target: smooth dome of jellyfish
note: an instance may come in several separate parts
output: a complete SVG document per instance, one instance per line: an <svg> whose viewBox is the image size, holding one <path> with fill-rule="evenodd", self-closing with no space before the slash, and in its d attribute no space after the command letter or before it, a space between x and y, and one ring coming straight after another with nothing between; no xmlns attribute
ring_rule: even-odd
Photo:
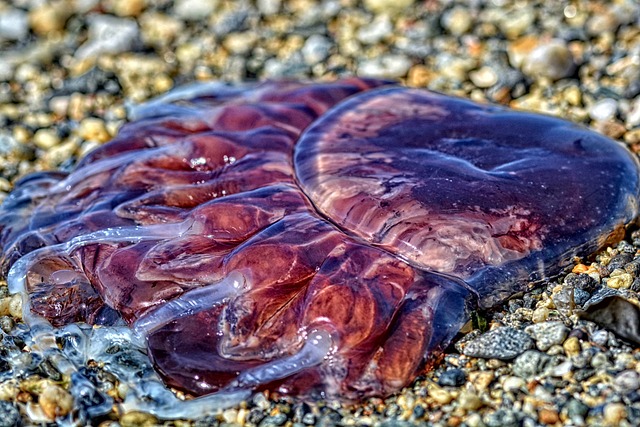
<svg viewBox="0 0 640 427"><path fill-rule="evenodd" d="M114 140L87 155L72 173L39 173L23 178L1 208L0 221L3 269L12 291L28 294L27 320L61 327L74 322L129 327L144 342L151 361L167 385L195 395L213 394L222 400L246 397L246 391L266 389L305 398L357 399L396 392L435 362L476 306L491 307L534 282L558 273L577 255L587 255L621 234L637 216L639 185L637 160L620 145L591 131L556 118L515 111L374 80L350 79L331 83L270 82L248 86L200 85L174 92L135 110L134 119Z"/></svg>

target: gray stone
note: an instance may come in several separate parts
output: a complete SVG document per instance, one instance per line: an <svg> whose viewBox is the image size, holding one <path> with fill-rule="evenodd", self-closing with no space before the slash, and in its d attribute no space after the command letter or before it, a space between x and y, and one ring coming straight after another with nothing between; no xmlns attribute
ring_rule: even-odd
<svg viewBox="0 0 640 427"><path fill-rule="evenodd" d="M14 427L20 425L20 414L18 410L14 405L7 401L0 401L0 427Z"/></svg>
<svg viewBox="0 0 640 427"><path fill-rule="evenodd" d="M539 350L544 351L548 350L552 346L562 344L568 335L570 331L561 321L550 321L536 324L529 326L524 330L536 341L536 345Z"/></svg>
<svg viewBox="0 0 640 427"><path fill-rule="evenodd" d="M403 55L392 54L388 54L374 59L362 61L358 68L358 75L363 77L386 78L399 78L405 76L412 64L410 59Z"/></svg>
<svg viewBox="0 0 640 427"><path fill-rule="evenodd" d="M536 350L528 350L516 358L512 367L513 373L518 376L525 379L532 377L544 371L548 366L551 360L551 356Z"/></svg>
<svg viewBox="0 0 640 427"><path fill-rule="evenodd" d="M478 337L467 343L462 352L468 356L486 358L493 358L505 360L513 359L527 350L533 347L533 342L530 336L524 332L511 327L499 327L488 332Z"/></svg>
<svg viewBox="0 0 640 427"><path fill-rule="evenodd" d="M314 34L307 39L302 49L302 54L306 63L309 65L314 65L323 61L329 56L332 45L331 41L327 38L318 34Z"/></svg>

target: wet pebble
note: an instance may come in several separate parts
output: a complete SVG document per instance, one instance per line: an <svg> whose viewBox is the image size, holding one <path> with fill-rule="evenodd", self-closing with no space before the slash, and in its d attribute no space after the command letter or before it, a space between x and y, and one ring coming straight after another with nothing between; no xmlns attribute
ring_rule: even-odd
<svg viewBox="0 0 640 427"><path fill-rule="evenodd" d="M511 327L498 327L468 342L463 349L463 353L468 356L490 359L492 358L506 360L512 359L533 347L533 342L530 336L524 332Z"/></svg>
<svg viewBox="0 0 640 427"><path fill-rule="evenodd" d="M442 372L438 380L438 384L441 386L451 386L456 387L460 386L464 384L466 380L466 375L463 369L449 369L443 372Z"/></svg>
<svg viewBox="0 0 640 427"><path fill-rule="evenodd" d="M537 348L542 351L547 351L552 346L562 344L568 335L570 331L562 322L556 321L550 321L536 324L528 327L524 330L536 341Z"/></svg>
<svg viewBox="0 0 640 427"><path fill-rule="evenodd" d="M8 8L0 11L0 39L16 40L20 40L27 36L29 30L28 17L27 13L19 9L12 8Z"/></svg>
<svg viewBox="0 0 640 427"><path fill-rule="evenodd" d="M332 45L331 41L327 38L321 35L316 34L309 37L302 48L302 54L306 63L309 65L314 65L325 60L329 56Z"/></svg>
<svg viewBox="0 0 640 427"><path fill-rule="evenodd" d="M605 121L613 119L615 116L618 108L618 104L614 99L610 98L607 98L600 100L594 104L589 108L589 115L593 120L600 121Z"/></svg>
<svg viewBox="0 0 640 427"><path fill-rule="evenodd" d="M0 427L12 427L19 426L21 422L19 410L11 403L7 401L0 401Z"/></svg>
<svg viewBox="0 0 640 427"><path fill-rule="evenodd" d="M552 80L558 80L568 76L573 72L574 66L573 58L565 42L561 40L554 40L547 42L543 42L527 54L522 63L522 69L524 73L533 78L548 78Z"/></svg>
<svg viewBox="0 0 640 427"><path fill-rule="evenodd" d="M405 76L412 64L411 60L403 55L393 54L389 54L374 59L366 60L361 62L358 68L358 75L367 77L386 78L397 78Z"/></svg>
<svg viewBox="0 0 640 427"><path fill-rule="evenodd" d="M527 350L514 360L512 368L514 374L522 378L527 379L533 377L542 372L547 368L551 360L551 356L536 350Z"/></svg>

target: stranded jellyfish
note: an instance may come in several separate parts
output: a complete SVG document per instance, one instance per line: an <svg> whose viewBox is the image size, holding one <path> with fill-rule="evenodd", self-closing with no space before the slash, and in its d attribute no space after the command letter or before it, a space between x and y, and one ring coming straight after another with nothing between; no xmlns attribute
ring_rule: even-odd
<svg viewBox="0 0 640 427"><path fill-rule="evenodd" d="M39 172L20 180L0 211L2 266L12 292L25 293L25 319L59 327L75 322L102 325L129 325L144 342L151 361L167 385L194 395L265 389L304 398L357 399L396 392L435 362L475 308L488 308L565 268L575 255L586 255L621 235L638 213L639 168L634 157L616 142L566 121L366 79L349 79L331 83L270 82L246 86L204 85L188 87L133 110L134 121L124 126L114 140L88 154L71 173Z"/></svg>

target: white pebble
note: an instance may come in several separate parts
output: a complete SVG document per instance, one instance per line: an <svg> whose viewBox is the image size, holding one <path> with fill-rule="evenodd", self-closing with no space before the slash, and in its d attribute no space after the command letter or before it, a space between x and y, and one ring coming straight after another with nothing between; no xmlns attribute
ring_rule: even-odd
<svg viewBox="0 0 640 427"><path fill-rule="evenodd" d="M101 54L112 54L124 52L131 49L136 41L139 37L139 30L135 20L118 18L108 15L95 15L89 19L89 37L88 41L78 48L75 56L79 59L84 59L97 56Z"/></svg>
<svg viewBox="0 0 640 427"><path fill-rule="evenodd" d="M412 64L411 60L404 56L391 54L370 60L366 60L361 63L358 68L358 76L380 78L397 78L405 76Z"/></svg>
<svg viewBox="0 0 640 427"><path fill-rule="evenodd" d="M605 98L600 100L594 104L589 108L589 115L593 120L600 121L606 121L614 118L618 107L617 103L614 99L610 98Z"/></svg>
<svg viewBox="0 0 640 427"><path fill-rule="evenodd" d="M28 15L26 12L18 9L7 9L0 12L0 38L12 40L19 40L27 36L29 30Z"/></svg>
<svg viewBox="0 0 640 427"><path fill-rule="evenodd" d="M564 41L555 39L539 45L528 54L524 59L522 68L523 72L531 77L537 78L541 77L556 80L566 77L571 74L574 68L573 58Z"/></svg>
<svg viewBox="0 0 640 427"><path fill-rule="evenodd" d="M215 10L218 4L218 0L176 0L174 7L174 11L177 16L182 19L195 21L196 20L205 19L211 15Z"/></svg>

